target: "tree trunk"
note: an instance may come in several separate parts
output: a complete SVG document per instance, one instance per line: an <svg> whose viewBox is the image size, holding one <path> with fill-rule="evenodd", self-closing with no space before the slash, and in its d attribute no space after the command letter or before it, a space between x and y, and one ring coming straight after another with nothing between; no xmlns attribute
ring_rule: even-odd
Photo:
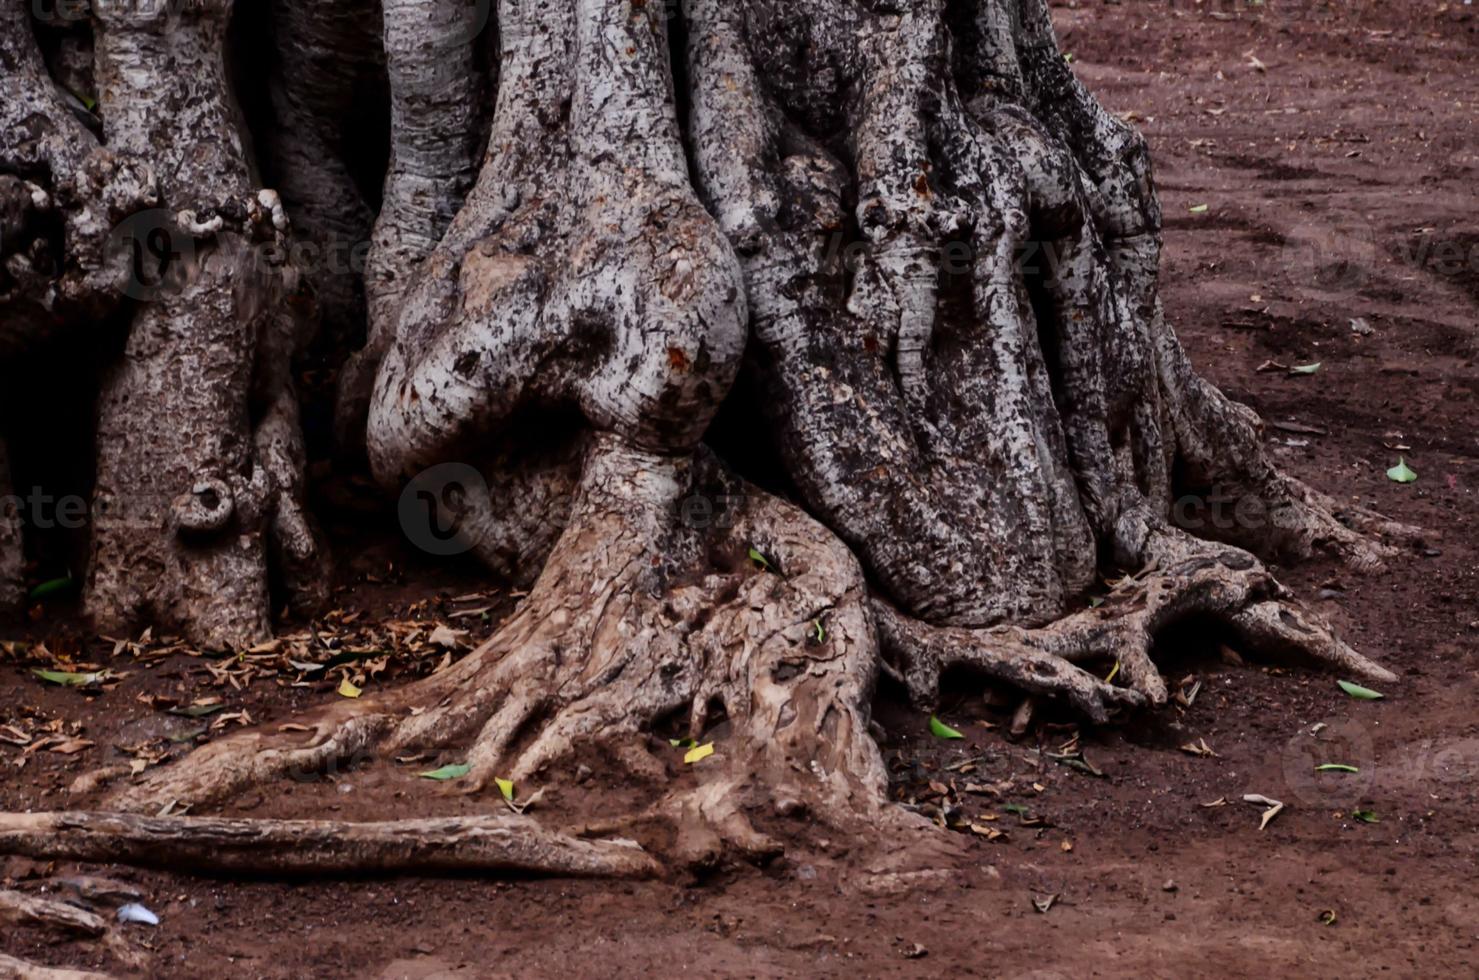
<svg viewBox="0 0 1479 980"><path fill-rule="evenodd" d="M1295 604L1258 558L1330 550L1366 569L1391 552L1371 537L1413 533L1336 503L1278 471L1263 451L1260 420L1195 375L1160 307L1160 217L1146 142L1078 84L1057 46L1044 0L681 0L500 0L384 0L381 36L390 93L390 161L364 280L368 342L342 372L337 423L389 489L411 486L454 509L465 546L532 592L492 639L454 668L379 700L331 707L306 746L259 733L219 742L117 790L114 806L220 802L247 785L382 744L398 749L467 745L474 792L500 774L527 779L597 737L617 745L636 773L649 771L636 736L678 710L698 737L719 708L732 723L726 754L701 787L662 804L681 829L672 856L702 861L730 846L755 855L773 848L748 817L804 809L836 822L890 820L867 710L878 671L901 678L917 703L932 703L945 670L958 665L1071 704L1096 721L1167 700L1150 648L1160 630L1191 615L1218 618L1254 648L1388 678ZM291 234L275 193L260 191L220 64L229 2L215 0L158 22L102 15L94 25L105 150L156 172L172 251L154 296L133 296L127 348L104 382L99 423L98 500L145 516L96 526L88 606L101 621L142 614L215 644L243 644L266 634L269 552L299 593L310 591L319 552L302 509L295 401L287 367L300 330L287 311L299 270L256 263L257 246ZM300 0L278 0L276 30L302 89L274 89L279 110L306 132L279 136L273 158L309 236L364 226L363 203L332 153L333 58L366 60L356 30ZM799 508L753 486L703 440L741 375L760 396L740 459L773 445ZM1174 521L1178 497L1218 495L1261 515L1209 540ZM1098 580L1131 571L1092 606ZM1115 683L1087 667L1122 664Z"/></svg>

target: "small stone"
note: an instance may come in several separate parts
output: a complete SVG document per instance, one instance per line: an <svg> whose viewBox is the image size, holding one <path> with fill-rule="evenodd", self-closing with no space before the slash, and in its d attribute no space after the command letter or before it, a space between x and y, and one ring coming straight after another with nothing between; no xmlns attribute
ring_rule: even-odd
<svg viewBox="0 0 1479 980"><path fill-rule="evenodd" d="M1174 893L1180 888L1174 880L1168 879L1162 886L1162 890L1169 893Z"/></svg>
<svg viewBox="0 0 1479 980"><path fill-rule="evenodd" d="M910 959L917 959L922 958L928 955L928 951L922 944L914 943L911 948L901 951L904 957Z"/></svg>

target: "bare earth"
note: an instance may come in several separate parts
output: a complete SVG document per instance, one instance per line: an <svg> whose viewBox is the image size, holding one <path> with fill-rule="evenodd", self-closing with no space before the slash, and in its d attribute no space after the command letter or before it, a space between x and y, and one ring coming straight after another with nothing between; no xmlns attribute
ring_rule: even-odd
<svg viewBox="0 0 1479 980"><path fill-rule="evenodd" d="M967 738L942 742L886 688L878 705L899 797L936 813L944 795L966 821L1005 835L957 834L958 852L911 878L877 877L842 842L793 826L794 854L765 868L727 868L701 879L631 884L526 880L217 881L119 868L87 869L136 884L162 924L125 927L146 976L399 977L734 975L1247 976L1472 975L1479 958L1479 536L1473 531L1479 471L1475 365L1479 275L1479 11L1459 0L1376 5L1269 0L1248 9L1232 0L1129 0L1057 7L1064 46L1091 87L1116 111L1133 114L1153 143L1166 218L1168 311L1194 360L1213 381L1263 414L1282 463L1314 485L1433 531L1430 547L1366 578L1319 560L1283 572L1284 580L1339 625L1349 642L1403 675L1380 702L1348 699L1329 674L1229 662L1195 625L1163 641L1161 653L1192 703L1114 730L1082 730L1079 745L1102 779L1043 757L1073 737L1072 720L1052 715L1015 742L1005 734L1011 712L971 696L939 709ZM0 722L32 738L30 747L0 741L0 809L64 809L75 776L129 758L122 746L182 753L194 731L244 708L256 723L277 723L332 697L342 673L368 686L392 683L440 659L425 635L439 621L484 636L509 597L494 597L489 617L450 615L478 604L451 599L484 586L473 568L434 566L389 537L370 547L340 528L343 615L318 626L327 643L392 622L424 626L380 675L352 662L325 679L290 688L298 674L264 653L260 668L180 654L140 658L77 632L65 603L50 602L10 638L45 642L50 659L19 647L0 663ZM406 776L444 760L374 763L242 801L233 813L366 818L477 811L496 802L444 795L434 783ZM42 963L129 972L99 946L17 929L0 936L0 951ZM596 755L565 776L548 812L630 806L631 792ZM123 681L98 694L41 684L29 671L68 657L125 671ZM0 858L0 879L27 891L74 869ZM199 719L162 710L212 696L226 707ZM1246 793L1287 803L1264 831ZM1383 475L1402 455L1420 477L1404 487ZM1315 773L1324 762L1358 767L1357 773ZM673 779L692 778L673 753ZM256 677L239 691L225 675ZM1182 750L1204 741L1212 757Z"/></svg>

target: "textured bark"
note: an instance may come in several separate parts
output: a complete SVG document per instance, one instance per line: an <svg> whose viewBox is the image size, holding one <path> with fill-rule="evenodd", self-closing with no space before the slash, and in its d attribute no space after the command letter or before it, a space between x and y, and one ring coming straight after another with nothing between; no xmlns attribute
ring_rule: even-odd
<svg viewBox="0 0 1479 980"><path fill-rule="evenodd" d="M390 161L363 284L368 343L341 372L336 424L388 488L425 491L452 508L466 546L530 594L489 642L453 667L384 697L326 708L306 744L256 732L221 741L116 790L110 804L124 810L219 803L248 786L381 746L395 751L466 746L473 793L497 775L527 780L593 739L607 740L639 778L656 777L641 734L678 711L698 736L722 706L730 734L697 791L660 796L651 816L676 822L671 859L704 862L729 849L760 857L777 846L750 826L753 813L809 811L837 826L909 825L881 803L885 777L867 717L875 676L884 669L927 706L949 668L960 666L1073 705L1096 722L1167 699L1150 650L1158 632L1192 616L1220 620L1255 649L1389 679L1294 602L1258 558L1330 549L1358 568L1373 568L1409 530L1336 505L1271 465L1256 417L1195 374L1163 314L1158 293L1160 218L1146 142L1078 84L1056 45L1044 0L681 0L502 0L489 10L452 0L384 0L381 30L390 95ZM292 268L264 276L244 262L253 241L287 233L271 194L259 196L216 63L226 3L222 0L164 25L99 24L97 59L108 148L154 166L162 195L194 230L180 292L140 309L103 397L99 494L169 500L179 534L98 532L89 597L100 614L138 609L222 643L264 633L268 540L278 542L284 580L307 592L319 554L296 490L303 461L286 364L298 336L277 298L295 286ZM308 237L354 232L368 218L341 162L329 158L346 64L364 62L354 18L277 0L284 67L272 93L279 116L296 122L271 151ZM702 442L742 371L761 394L755 441L772 441L803 510L749 484ZM1255 504L1266 519L1209 542L1172 522L1177 495L1211 493ZM269 848L255 868L343 867L383 857L340 851L320 836L307 857ZM221 828L185 819L170 830L195 855ZM173 427L146 442L139 408L164 399ZM343 312L355 301L309 274L319 304ZM1100 607L1085 608L1099 577L1129 569ZM162 569L158 594L139 594L139 568ZM1085 668L1120 662L1117 685ZM1049 267L1023 269L1025 250L1052 258ZM164 60L202 69L159 76Z"/></svg>
<svg viewBox="0 0 1479 980"><path fill-rule="evenodd" d="M95 914L64 903L5 889L0 889L0 920L15 926L35 926L93 937L101 936L108 930L107 923Z"/></svg>
<svg viewBox="0 0 1479 980"><path fill-rule="evenodd" d="M297 286L295 269L271 263L265 246L282 245L288 222L275 192L259 191L243 145L239 118L226 82L223 48L231 3L217 0L163 12L106 5L94 17L97 75L107 145L113 152L146 162L159 174L164 210L155 214L170 255L165 281L136 307L122 357L107 370L99 397L93 543L85 600L90 615L105 629L122 629L141 618L158 623L200 644L219 647L251 643L270 636L268 572L270 550L277 546L294 603L309 604L324 588L319 553L301 497L302 448L289 366L299 326L281 299Z"/></svg>
<svg viewBox="0 0 1479 980"><path fill-rule="evenodd" d="M368 823L175 818L69 812L3 815L0 819L0 849L41 859L61 859L237 873L319 875L352 872L444 871L449 872L531 872L578 876L650 876L658 865L635 844L586 842L541 830L532 820L506 816L451 818ZM100 923L95 915L71 910Z"/></svg>
<svg viewBox="0 0 1479 980"><path fill-rule="evenodd" d="M27 962L0 952L0 980L111 980L110 975L96 972L47 967Z"/></svg>

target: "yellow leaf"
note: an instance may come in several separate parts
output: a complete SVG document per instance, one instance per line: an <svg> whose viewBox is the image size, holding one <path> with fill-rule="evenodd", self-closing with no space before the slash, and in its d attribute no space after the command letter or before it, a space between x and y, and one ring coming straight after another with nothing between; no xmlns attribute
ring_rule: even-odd
<svg viewBox="0 0 1479 980"><path fill-rule="evenodd" d="M340 684L337 690L338 695L348 698L357 698L361 696L362 690L356 686L346 677Z"/></svg>
<svg viewBox="0 0 1479 980"><path fill-rule="evenodd" d="M514 791L514 783L510 780L494 777L494 780L504 799L509 802L513 802L515 794Z"/></svg>
<svg viewBox="0 0 1479 980"><path fill-rule="evenodd" d="M714 753L714 748L713 743L706 743L693 748L686 753L683 760L687 764L694 764L706 758Z"/></svg>

